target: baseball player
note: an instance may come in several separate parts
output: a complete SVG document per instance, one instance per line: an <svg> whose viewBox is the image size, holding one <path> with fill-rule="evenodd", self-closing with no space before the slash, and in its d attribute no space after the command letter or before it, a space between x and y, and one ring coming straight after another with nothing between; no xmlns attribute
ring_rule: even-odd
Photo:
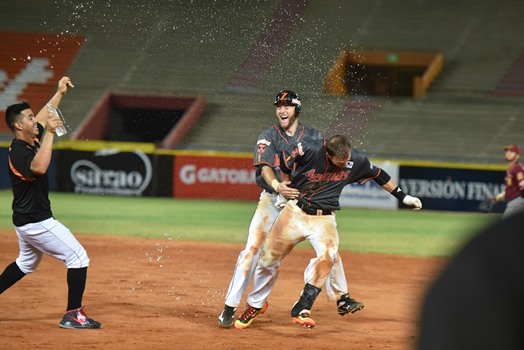
<svg viewBox="0 0 524 350"><path fill-rule="evenodd" d="M422 203L418 198L410 196L403 192L385 171L373 165L364 154L356 150L351 150L349 141L343 136L337 135L327 139L302 139L293 151L289 152L285 150L281 153L280 166L282 172L291 176L291 186L299 189L300 195L294 200L288 201L272 228L268 236L261 254L254 280L254 290L247 296L248 305L255 308L263 308L277 278L280 261L299 243L308 239L316 253L316 258L311 260L305 271L306 283L299 300L294 305L291 311L292 321L308 327L314 327L315 323L310 315L313 304L330 274L332 266L339 259L338 246L339 240L335 215L335 211L340 210L339 197L344 186L354 182L363 183L371 179L406 205L413 206L417 210L422 209Z"/></svg>
<svg viewBox="0 0 524 350"><path fill-rule="evenodd" d="M249 227L247 243L244 250L240 252L225 300L224 308L218 318L220 327L228 328L233 325L235 313L249 282L255 271L263 242L282 209L278 204L279 198L277 193L291 200L299 195L298 189L288 187L286 182L281 182L279 167L279 153L285 149L293 149L299 141L306 137L313 139L323 139L318 131L310 127L302 125L298 120L301 109L301 101L297 94L287 89L278 93L274 101L278 122L260 134L254 154L254 164L257 168L256 177L257 184L262 190L258 204ZM355 312L364 307L364 305L350 298L347 292L347 285L341 259L339 260L333 269L332 277L329 284L326 288L329 300L333 301L339 298L338 311L341 315L351 312ZM243 314L235 324L235 328L244 328L250 325L242 321L250 319ZM267 302L257 309L249 309L252 313L261 314L267 310Z"/></svg>
<svg viewBox="0 0 524 350"><path fill-rule="evenodd" d="M63 328L91 329L100 328L100 323L86 316L82 304L82 300L85 287L89 258L84 248L67 228L53 217L48 196L49 191L47 173L51 160L55 130L64 124L57 115L50 112L44 107L35 116L28 103L22 102L9 106L6 110L6 123L15 135L8 153L9 173L14 197L12 205L13 212L12 219L19 243L19 257L7 267L0 276L0 295L28 274L34 272L45 253L62 261L67 268L68 299L66 312L59 324ZM59 80L57 91L48 103L57 107L69 88L75 87L67 76Z"/></svg>
<svg viewBox="0 0 524 350"><path fill-rule="evenodd" d="M496 203L503 200L507 200L506 208L502 217L504 218L524 209L524 167L519 161L521 151L519 146L515 144L510 144L504 148L505 152L505 159L508 163L508 169L505 175L505 190L493 198L493 202Z"/></svg>

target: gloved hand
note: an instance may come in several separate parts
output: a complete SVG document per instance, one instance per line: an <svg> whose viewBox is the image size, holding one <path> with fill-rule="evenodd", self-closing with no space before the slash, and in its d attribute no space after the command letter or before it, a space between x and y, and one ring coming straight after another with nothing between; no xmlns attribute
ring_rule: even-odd
<svg viewBox="0 0 524 350"><path fill-rule="evenodd" d="M422 209L422 204L419 198L408 195L406 195L402 202L406 205L415 207L412 209L414 210L418 210Z"/></svg>
<svg viewBox="0 0 524 350"><path fill-rule="evenodd" d="M278 194L274 205L278 208L284 208L288 200L280 194Z"/></svg>

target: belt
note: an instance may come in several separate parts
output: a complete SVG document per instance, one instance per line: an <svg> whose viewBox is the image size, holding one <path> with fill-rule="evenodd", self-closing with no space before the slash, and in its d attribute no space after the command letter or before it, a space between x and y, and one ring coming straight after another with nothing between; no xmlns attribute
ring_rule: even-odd
<svg viewBox="0 0 524 350"><path fill-rule="evenodd" d="M297 204L298 207L305 213L309 215L332 215L332 211L331 210L321 209L316 209L312 208L305 203L300 201L298 201Z"/></svg>

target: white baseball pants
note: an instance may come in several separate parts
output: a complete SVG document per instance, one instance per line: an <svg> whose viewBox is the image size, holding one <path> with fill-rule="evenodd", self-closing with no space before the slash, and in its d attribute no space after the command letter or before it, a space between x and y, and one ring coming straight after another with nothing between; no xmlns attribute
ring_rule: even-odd
<svg viewBox="0 0 524 350"><path fill-rule="evenodd" d="M296 201L289 201L281 213L270 232L265 243L256 271L253 290L248 296L247 300L250 305L257 308L262 307L267 299L276 281L281 260L299 243L308 239L316 253L316 257L311 260L304 273L304 281L319 288L324 286L328 300L333 301L348 291L347 283L338 249L339 240L335 214L318 216L306 214L296 205Z"/></svg>
<svg viewBox="0 0 524 350"><path fill-rule="evenodd" d="M40 222L29 224L15 228L18 238L20 251L16 262L21 271L27 274L34 272L41 261L42 255L46 254L55 258L63 262L67 268L81 268L89 266L89 259L85 250L73 235L70 230L53 217Z"/></svg>

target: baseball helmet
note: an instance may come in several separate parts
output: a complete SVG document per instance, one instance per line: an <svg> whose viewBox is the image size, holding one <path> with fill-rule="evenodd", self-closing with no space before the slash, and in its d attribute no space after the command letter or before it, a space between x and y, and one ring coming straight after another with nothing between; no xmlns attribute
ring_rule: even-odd
<svg viewBox="0 0 524 350"><path fill-rule="evenodd" d="M297 112L299 112L301 107L301 103L300 98L295 92L288 90L281 90L277 95L273 104L277 106L282 105L291 105L295 106L296 113Z"/></svg>

